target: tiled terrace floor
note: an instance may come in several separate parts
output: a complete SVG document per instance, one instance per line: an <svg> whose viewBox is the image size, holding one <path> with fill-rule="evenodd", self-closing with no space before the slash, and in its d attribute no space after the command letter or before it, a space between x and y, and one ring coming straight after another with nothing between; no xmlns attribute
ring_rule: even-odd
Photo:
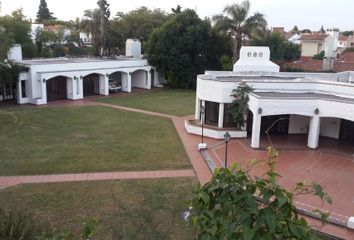
<svg viewBox="0 0 354 240"><path fill-rule="evenodd" d="M321 184L324 188L333 198L333 205L324 204L316 198L311 196L303 196L295 198L297 206L311 210L315 208L320 208L331 212L331 216L341 220L346 221L350 216L354 216L354 156L353 158L354 147L347 144L343 144L327 138L320 138L320 146L318 150L311 150L306 147L306 137L302 136L296 136L292 137L272 137L273 141L273 146L278 149L280 154L276 164L276 172L282 176L279 179L280 184L286 188L291 189L298 182L305 180L311 182L315 181ZM267 158L266 150L255 150L250 147L248 138L240 140L231 140L228 147L228 162L231 164L236 162L244 166L249 166L250 160L255 159L261 160ZM220 167L223 166L225 157L225 145L222 140L207 149L209 153L214 160L216 165ZM259 176L263 174L265 170L265 166L259 165L251 170L252 174ZM344 233L340 234L347 239L354 239L354 231L342 229ZM262 138L262 146L264 149L268 142L266 138ZM332 228L329 226L324 229Z"/></svg>

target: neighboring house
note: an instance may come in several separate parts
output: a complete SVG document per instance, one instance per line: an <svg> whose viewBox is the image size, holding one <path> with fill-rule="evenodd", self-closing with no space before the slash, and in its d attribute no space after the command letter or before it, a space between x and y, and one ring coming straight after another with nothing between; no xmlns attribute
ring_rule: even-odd
<svg viewBox="0 0 354 240"><path fill-rule="evenodd" d="M92 34L90 33L80 32L79 35L79 37L81 41L83 44L88 46L92 45Z"/></svg>
<svg viewBox="0 0 354 240"><path fill-rule="evenodd" d="M341 35L339 35L338 40L338 52L341 53L348 47L348 37Z"/></svg>
<svg viewBox="0 0 354 240"><path fill-rule="evenodd" d="M44 25L42 24L31 24L31 38L34 43L35 41L35 39L38 31L43 31L44 29Z"/></svg>
<svg viewBox="0 0 354 240"><path fill-rule="evenodd" d="M302 37L299 34L295 33L287 33L286 35L285 33L285 38L290 42L294 43L295 44L301 44L300 38Z"/></svg>
<svg viewBox="0 0 354 240"><path fill-rule="evenodd" d="M321 52L322 51L324 51L325 41L325 39L329 36L326 34L319 34L315 33L317 34L305 34L301 35L300 40L302 47L302 51L301 56L310 57L311 57Z"/></svg>
<svg viewBox="0 0 354 240"><path fill-rule="evenodd" d="M10 50L9 59L27 67L29 71L20 73L19 80L17 87L17 102L20 104L28 103L38 105L46 104L48 102L64 99L77 100L93 95L109 95L110 90L119 90L127 92L131 92L133 88L151 89L153 87L161 85L161 76L155 69L149 65L146 59L138 58L131 56L127 56L112 58L67 58L45 59L22 60L21 46L17 45ZM127 48L131 49L137 46L135 45Z"/></svg>
<svg viewBox="0 0 354 240"><path fill-rule="evenodd" d="M303 143L313 150L319 146L319 137L323 136L354 144L354 122L354 72L328 73L297 73L279 72L279 67L270 61L270 52L268 47L242 47L239 60L234 66L234 71L208 71L197 77L195 121L185 121L185 127L188 132L201 135L201 125L193 123L204 117L204 122L207 127L204 131L204 136L221 139L227 130L233 138L251 138L251 146L256 149L260 147L260 136L274 123L271 134L282 135L302 134L307 136L307 141ZM240 129L235 129L229 110L233 101L232 91L238 87L240 83L245 83L254 89L249 95L249 113L246 126ZM200 114L202 106L205 110L205 115Z"/></svg>
<svg viewBox="0 0 354 240"><path fill-rule="evenodd" d="M347 39L347 47L349 48L353 48L354 46L354 36L348 36Z"/></svg>
<svg viewBox="0 0 354 240"><path fill-rule="evenodd" d="M323 63L323 60L315 60L311 58L313 57L300 57L299 59L291 63L287 63L284 67L286 68L288 67L296 69L301 69L302 71L309 72L320 72L326 70L322 68L324 67ZM333 72L354 71L354 52L345 52L341 54L340 54L337 59L333 59L331 68Z"/></svg>

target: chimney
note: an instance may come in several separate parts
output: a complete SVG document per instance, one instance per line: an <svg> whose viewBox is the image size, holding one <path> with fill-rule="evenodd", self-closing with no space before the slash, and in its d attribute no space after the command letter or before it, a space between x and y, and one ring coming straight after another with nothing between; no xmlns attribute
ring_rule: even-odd
<svg viewBox="0 0 354 240"><path fill-rule="evenodd" d="M7 59L8 57L8 60L17 62L21 62L22 60L22 49L20 44L13 44L8 52Z"/></svg>
<svg viewBox="0 0 354 240"><path fill-rule="evenodd" d="M126 56L136 58L141 58L141 44L140 40L136 39L127 39L126 42Z"/></svg>

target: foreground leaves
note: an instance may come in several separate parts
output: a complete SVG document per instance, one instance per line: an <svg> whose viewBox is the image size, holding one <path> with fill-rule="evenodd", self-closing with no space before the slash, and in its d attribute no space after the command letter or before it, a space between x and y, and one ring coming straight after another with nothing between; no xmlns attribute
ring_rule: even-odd
<svg viewBox="0 0 354 240"><path fill-rule="evenodd" d="M243 170L240 166L235 165L229 169L224 168L216 170L211 181L203 186L198 188L192 203L191 222L195 229L196 239L243 239L247 240L262 239L312 239L312 235L310 227L304 219L298 214L293 201L293 196L301 194L311 194L317 196L323 201L331 202L331 198L325 193L320 185L315 183L298 183L292 191L288 191L279 186L276 177L279 177L275 172L275 161L278 155L277 151L269 147L268 153L269 157L267 161L268 167L266 178L251 177L248 170ZM325 223L329 213L324 213L318 210L316 210L320 215L323 223Z"/></svg>

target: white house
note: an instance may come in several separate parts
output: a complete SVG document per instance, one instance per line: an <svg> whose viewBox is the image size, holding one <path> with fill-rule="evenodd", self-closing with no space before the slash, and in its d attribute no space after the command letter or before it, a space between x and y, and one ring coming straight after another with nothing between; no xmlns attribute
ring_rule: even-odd
<svg viewBox="0 0 354 240"><path fill-rule="evenodd" d="M203 118L205 124L204 135L214 138L221 139L227 130L233 137L251 137L251 147L260 148L260 136L274 123L271 133L276 134L302 134L307 135L307 147L312 148L317 148L319 143L319 137L324 136L354 143L354 72L328 73L297 73L279 72L279 68L269 60L269 47L242 47L239 61L235 64L233 72L217 71L208 71L197 77L197 86L195 120L185 122L185 128L190 133L201 134L200 120ZM229 113L230 105L233 101L232 91L238 87L241 82L253 87L253 91L249 93L249 108L250 112L247 118L247 126L242 129L233 128L232 117ZM204 115L200 112L202 105L205 110Z"/></svg>
<svg viewBox="0 0 354 240"><path fill-rule="evenodd" d="M149 89L155 86L159 86L161 77L154 67L150 67L146 59L130 57L100 58L66 58L44 59L22 60L21 45L16 45L10 50L8 58L27 67L29 71L21 73L17 88L17 102L20 104L28 103L38 105L45 104L50 101L54 101L62 99L69 99L73 100L82 99L88 96L95 95L109 95L110 86L114 86L114 90L118 88L126 92L131 92L133 88L138 88Z"/></svg>

